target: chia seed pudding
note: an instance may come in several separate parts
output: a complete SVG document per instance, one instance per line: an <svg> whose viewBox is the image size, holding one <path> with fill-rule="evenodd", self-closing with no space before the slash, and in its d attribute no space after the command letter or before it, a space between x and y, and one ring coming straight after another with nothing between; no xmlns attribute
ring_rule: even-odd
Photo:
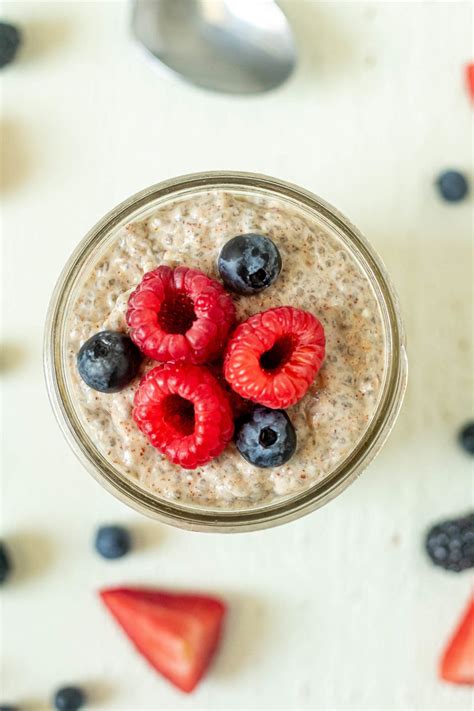
<svg viewBox="0 0 474 711"><path fill-rule="evenodd" d="M80 418L93 443L123 476L134 480L140 487L171 502L224 510L251 508L301 493L328 476L349 456L365 433L377 408L385 374L387 357L383 324L375 292L365 273L342 242L307 213L279 198L245 195L219 189L170 201L144 218L127 224L102 254L98 263L82 283L69 319L67 352L70 378ZM290 305L312 312L324 326L326 337L326 359L307 395L287 411L297 432L298 448L289 462L272 470L255 467L242 458L232 442L218 458L192 471L173 464L157 451L135 425L131 412L139 377L118 393L106 394L90 389L79 377L75 360L80 347L91 335L105 329L127 332L126 316L128 297L146 273L163 264L173 267L184 265L197 269L218 280L217 257L224 244L233 236L253 232L267 235L276 243L282 258L282 270L274 285L256 295L234 297L238 321L272 307ZM145 358L141 368L142 374L158 363Z"/></svg>

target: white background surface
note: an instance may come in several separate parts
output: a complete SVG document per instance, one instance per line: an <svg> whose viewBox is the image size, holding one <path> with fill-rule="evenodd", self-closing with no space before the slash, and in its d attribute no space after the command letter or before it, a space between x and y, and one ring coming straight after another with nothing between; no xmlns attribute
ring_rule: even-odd
<svg viewBox="0 0 474 711"><path fill-rule="evenodd" d="M469 709L470 691L437 682L437 657L469 596L470 574L453 575L432 567L422 551L423 530L437 519L465 512L472 500L469 460L455 443L455 430L473 414L470 347L472 343L472 199L457 207L440 202L432 186L433 177L446 166L472 172L471 108L463 84L462 66L471 59L472 5L454 2L293 2L283 3L295 24L302 59L296 76L277 93L252 99L217 97L163 78L128 39L125 2L6 2L3 15L25 27L26 47L17 63L2 74L2 156L3 324L8 364L4 372L2 528L15 557L18 573L2 591L2 697L27 709L45 709L54 687L70 681L90 689L91 707L133 711L161 709ZM42 329L49 296L64 261L90 226L115 204L145 186L176 174L219 168L259 171L299 183L334 203L361 228L383 256L399 290L407 324L411 362L411 380L403 413L387 447L362 478L335 502L304 520L270 531L229 537L180 532L141 518L100 489L70 453L49 408L41 371ZM181 695L148 668L97 602L96 588L122 583L203 589L228 598L232 608L222 652L209 675L192 698ZM131 526L139 542L135 554L113 563L102 561L90 547L98 523L117 521Z"/></svg>

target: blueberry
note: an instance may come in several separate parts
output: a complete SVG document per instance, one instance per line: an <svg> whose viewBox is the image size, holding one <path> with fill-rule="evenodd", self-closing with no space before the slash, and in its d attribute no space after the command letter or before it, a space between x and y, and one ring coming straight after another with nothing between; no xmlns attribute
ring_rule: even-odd
<svg viewBox="0 0 474 711"><path fill-rule="evenodd" d="M128 530L122 527L113 525L100 527L97 532L95 540L95 547L98 553L103 557L107 559L116 559L125 555L130 551L132 543L130 534Z"/></svg>
<svg viewBox="0 0 474 711"><path fill-rule="evenodd" d="M268 287L276 280L281 270L282 263L280 254L277 247L271 239L263 235L251 233L234 237L225 244L220 253L218 261L218 267L221 278L228 289L240 294L255 294Z"/></svg>
<svg viewBox="0 0 474 711"><path fill-rule="evenodd" d="M54 707L59 711L77 711L84 705L86 700L84 692L80 688L74 687L63 687L56 692L54 698Z"/></svg>
<svg viewBox="0 0 474 711"><path fill-rule="evenodd" d="M16 27L8 23L0 22L0 67L3 67L12 62L21 43L21 33Z"/></svg>
<svg viewBox="0 0 474 711"><path fill-rule="evenodd" d="M474 422L467 422L459 432L458 439L461 445L469 454L474 455Z"/></svg>
<svg viewBox="0 0 474 711"><path fill-rule="evenodd" d="M0 542L0 583L4 583L11 573L12 567L9 555L7 550L4 544Z"/></svg>
<svg viewBox="0 0 474 711"><path fill-rule="evenodd" d="M449 170L440 174L436 182L439 191L441 195L446 201L453 202L461 201L467 195L469 188L467 178L461 173L454 170Z"/></svg>
<svg viewBox="0 0 474 711"><path fill-rule="evenodd" d="M277 467L287 462L295 452L297 441L296 432L286 412L282 410L271 409L264 407L256 407L248 418L244 420L236 434L236 446L242 456L253 465L260 467Z"/></svg>
<svg viewBox="0 0 474 711"><path fill-rule="evenodd" d="M113 393L121 390L137 375L142 357L140 351L126 334L112 331L102 331L93 336L83 344L77 356L77 365L80 376L88 386L96 390L107 393Z"/></svg>

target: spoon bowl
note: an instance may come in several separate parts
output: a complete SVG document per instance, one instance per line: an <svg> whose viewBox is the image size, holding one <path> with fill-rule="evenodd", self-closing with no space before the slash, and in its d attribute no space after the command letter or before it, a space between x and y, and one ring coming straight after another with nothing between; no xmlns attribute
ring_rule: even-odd
<svg viewBox="0 0 474 711"><path fill-rule="evenodd" d="M152 55L176 75L195 85L210 90L238 94L254 94L276 88L290 76L296 64L296 49L291 29L283 12L273 0L135 0L132 19L132 28L135 38Z"/></svg>

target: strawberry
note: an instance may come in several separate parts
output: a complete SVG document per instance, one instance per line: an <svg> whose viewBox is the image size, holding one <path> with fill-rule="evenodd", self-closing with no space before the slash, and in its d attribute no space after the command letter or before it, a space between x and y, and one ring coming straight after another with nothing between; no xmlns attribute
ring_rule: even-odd
<svg viewBox="0 0 474 711"><path fill-rule="evenodd" d="M460 621L460 622L442 656L440 664L440 677L446 681L457 684L474 685L474 596L470 601Z"/></svg>
<svg viewBox="0 0 474 711"><path fill-rule="evenodd" d="M466 65L465 70L466 83L469 95L472 101L474 101L474 63L470 63Z"/></svg>
<svg viewBox="0 0 474 711"><path fill-rule="evenodd" d="M191 693L205 673L218 646L226 607L221 600L203 595L174 593L158 590L138 588L113 588L101 590L100 595L102 600L138 650L156 670L182 691Z"/></svg>

